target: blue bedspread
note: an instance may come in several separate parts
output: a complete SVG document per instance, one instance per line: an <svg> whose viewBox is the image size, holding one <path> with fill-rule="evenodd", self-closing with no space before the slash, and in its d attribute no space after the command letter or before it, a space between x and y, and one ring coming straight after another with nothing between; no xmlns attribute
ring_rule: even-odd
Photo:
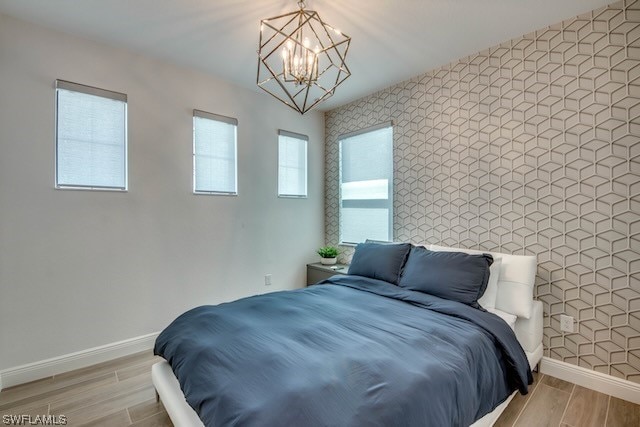
<svg viewBox="0 0 640 427"><path fill-rule="evenodd" d="M322 284L299 290L270 293L215 306L202 306L184 313L162 332L156 340L155 353L169 362L189 403L207 426L467 426L489 412L516 389L525 394L532 379L526 357L512 330L499 317L468 306L360 276L335 276Z"/></svg>

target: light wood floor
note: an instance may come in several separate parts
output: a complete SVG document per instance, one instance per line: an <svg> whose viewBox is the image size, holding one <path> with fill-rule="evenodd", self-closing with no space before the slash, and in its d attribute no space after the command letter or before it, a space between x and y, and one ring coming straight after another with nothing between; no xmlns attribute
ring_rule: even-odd
<svg viewBox="0 0 640 427"><path fill-rule="evenodd" d="M0 420L6 415L66 415L69 426L173 426L161 404L156 402L150 374L151 365L159 359L145 352L7 389L0 393ZM527 396L515 396L495 426L553 426L570 427L625 426L640 427L640 406L548 376L535 374L536 380Z"/></svg>

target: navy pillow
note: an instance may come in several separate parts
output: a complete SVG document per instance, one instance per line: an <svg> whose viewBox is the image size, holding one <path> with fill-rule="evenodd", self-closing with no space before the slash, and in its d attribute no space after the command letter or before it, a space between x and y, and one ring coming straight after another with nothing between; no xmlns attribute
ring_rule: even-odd
<svg viewBox="0 0 640 427"><path fill-rule="evenodd" d="M423 247L413 247L410 253L398 285L404 288L429 294L446 299L456 301L476 307L478 306L477 301L484 293L489 279L490 266L493 262L493 257L488 254L468 254L460 252L442 252L430 251Z"/></svg>
<svg viewBox="0 0 640 427"><path fill-rule="evenodd" d="M358 275L385 281L390 283L397 284L403 267L411 248L409 243L388 244L370 243L362 243L357 245L347 274Z"/></svg>

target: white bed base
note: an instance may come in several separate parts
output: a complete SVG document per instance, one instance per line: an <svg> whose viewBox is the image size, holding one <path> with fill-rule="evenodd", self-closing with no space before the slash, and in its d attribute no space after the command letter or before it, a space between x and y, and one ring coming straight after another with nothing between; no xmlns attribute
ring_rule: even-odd
<svg viewBox="0 0 640 427"><path fill-rule="evenodd" d="M205 427L195 411L187 403L180 387L179 383L167 361L162 361L152 365L152 380L159 398L162 402L175 427ZM538 365L543 355L542 338L542 328L543 318L542 303L535 300L531 319L517 319L515 329L517 338L522 345L532 370ZM511 396L489 413L474 423L471 427L488 427L494 424L517 392L516 390Z"/></svg>

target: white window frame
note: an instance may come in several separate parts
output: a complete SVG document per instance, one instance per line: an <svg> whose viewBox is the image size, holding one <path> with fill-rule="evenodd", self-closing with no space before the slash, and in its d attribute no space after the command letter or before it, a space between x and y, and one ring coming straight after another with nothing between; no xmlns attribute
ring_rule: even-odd
<svg viewBox="0 0 640 427"><path fill-rule="evenodd" d="M280 129L278 131L278 186L277 190L279 198L291 198L304 199L308 198L308 145L309 137L305 135ZM280 137L282 136L292 138L304 141L304 194L284 194L280 192L280 167L281 169L280 160Z"/></svg>
<svg viewBox="0 0 640 427"><path fill-rule="evenodd" d="M339 210L339 244L345 246L356 246L359 242L349 242L343 241L342 210L343 210L342 187L342 149L344 140L349 138L387 128L393 128L393 123L390 121L345 134L339 136L338 140L339 144L339 176L338 180L339 200L338 206ZM364 206L375 204L385 205L383 206L388 209L389 214L388 223L388 234L390 243L394 239L393 220L394 213L393 210L393 180L394 172L393 159L390 159L392 165L391 172L391 176L388 182L388 200L350 200L348 204L355 205L360 204ZM391 144L392 146L392 158L393 156L393 129L392 130Z"/></svg>
<svg viewBox="0 0 640 427"><path fill-rule="evenodd" d="M128 102L126 94L58 79L55 82L55 143L54 188L62 190L110 191L123 192L128 192ZM99 186L76 184L60 184L58 181L58 160L59 128L58 123L59 89L75 92L111 99L124 102L124 154L123 158L124 164L124 187Z"/></svg>
<svg viewBox="0 0 640 427"><path fill-rule="evenodd" d="M193 126L192 143L192 160L193 170L192 176L193 194L198 195L210 195L233 196L238 196L238 149L237 145L238 119L230 117L207 112L200 110L194 109L192 122ZM234 125L234 159L235 165L234 169L235 173L234 180L234 191L209 191L197 190L196 185L196 139L195 135L196 129L196 118L202 118L229 124Z"/></svg>

